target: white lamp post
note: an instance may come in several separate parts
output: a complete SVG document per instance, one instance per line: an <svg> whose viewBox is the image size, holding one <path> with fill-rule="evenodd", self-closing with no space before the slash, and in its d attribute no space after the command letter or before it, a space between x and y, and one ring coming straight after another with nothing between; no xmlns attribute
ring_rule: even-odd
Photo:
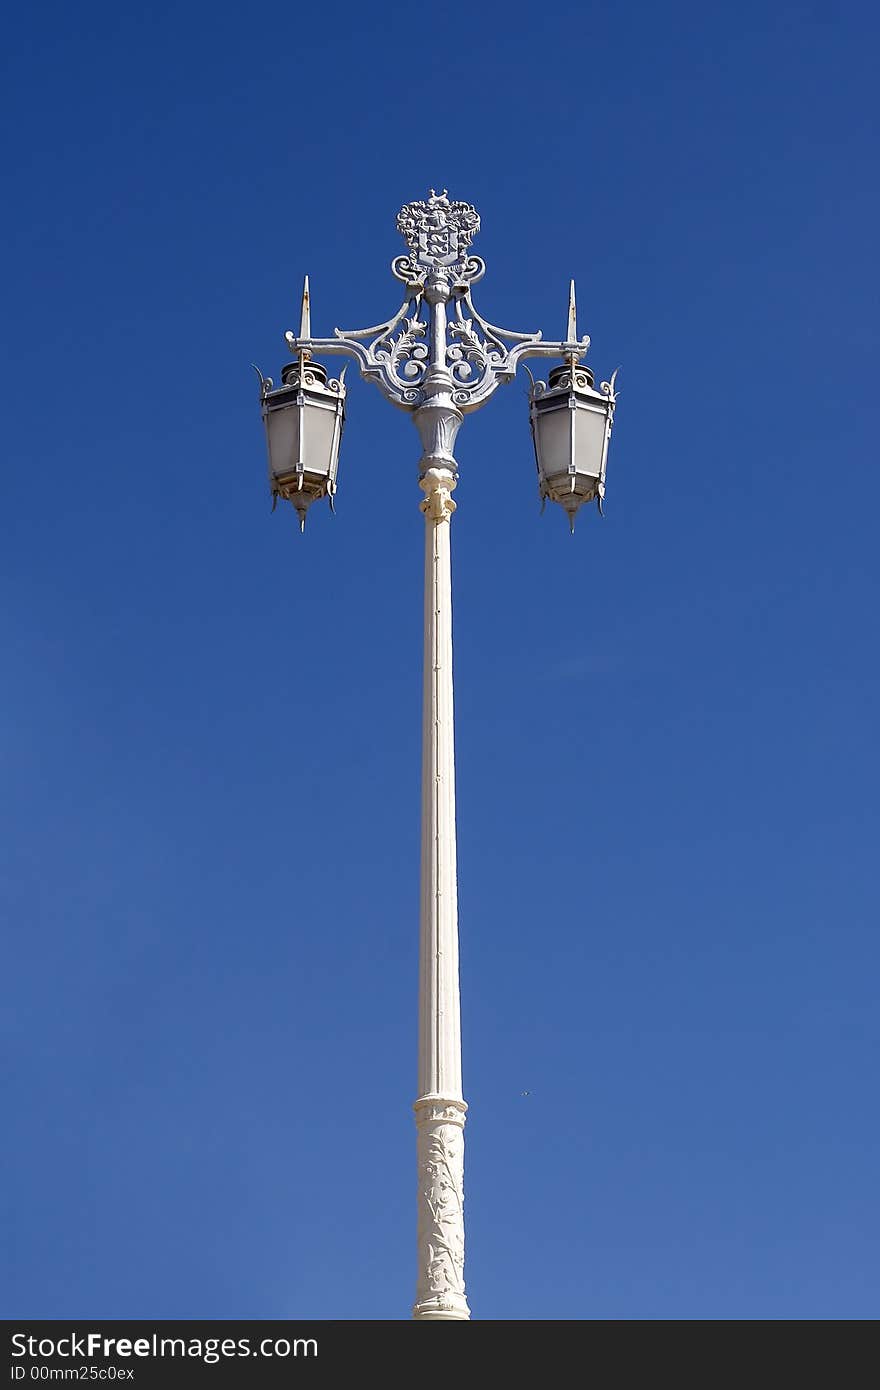
<svg viewBox="0 0 880 1390"><path fill-rule="evenodd" d="M387 400L411 414L423 444L418 476L426 525L425 576L418 1095L415 1103L418 1175L418 1268L414 1319L457 1320L470 1318L464 1285L463 1134L466 1106L462 1095L458 955L450 539L457 471L453 448L464 414L481 406L527 357L562 357L546 383L531 381L530 410L541 497L561 504L573 529L575 513L585 500L603 504L608 443L615 405L614 378L594 390L592 372L580 364L590 338L577 339L574 282L570 294L567 340L544 343L540 333L520 334L491 325L474 308L470 288L486 272L483 261L468 250L481 222L473 206L431 191L427 200L404 205L396 223L410 250L392 262L392 272L407 288L400 310L383 324L325 339L311 338L308 280L305 285L300 333L285 335L296 362L283 369L280 389L261 376L261 403L267 430L271 492L294 503L302 528L310 502L326 494L333 503L346 388L313 359L317 352L355 357L364 378L377 384Z"/></svg>

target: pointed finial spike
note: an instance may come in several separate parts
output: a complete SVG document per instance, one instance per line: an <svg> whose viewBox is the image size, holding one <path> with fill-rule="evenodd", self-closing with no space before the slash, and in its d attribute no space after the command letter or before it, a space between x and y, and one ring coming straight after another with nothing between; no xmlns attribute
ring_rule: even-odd
<svg viewBox="0 0 880 1390"><path fill-rule="evenodd" d="M571 343L577 341L576 305L575 282L573 278L570 282L567 337L566 341Z"/></svg>
<svg viewBox="0 0 880 1390"><path fill-rule="evenodd" d="M301 315L299 339L308 339L310 336L310 301L309 278L307 274L304 279L304 284L302 298Z"/></svg>

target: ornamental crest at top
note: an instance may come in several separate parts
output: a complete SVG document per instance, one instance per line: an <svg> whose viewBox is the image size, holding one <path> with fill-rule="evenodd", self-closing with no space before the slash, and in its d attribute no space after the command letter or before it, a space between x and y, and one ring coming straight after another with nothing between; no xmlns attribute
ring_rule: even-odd
<svg viewBox="0 0 880 1390"><path fill-rule="evenodd" d="M405 204L397 216L397 227L410 249L412 270L447 270L467 275L469 258L467 254L473 238L480 230L480 218L473 205L460 201L449 202L446 188L439 194L431 189L427 200Z"/></svg>

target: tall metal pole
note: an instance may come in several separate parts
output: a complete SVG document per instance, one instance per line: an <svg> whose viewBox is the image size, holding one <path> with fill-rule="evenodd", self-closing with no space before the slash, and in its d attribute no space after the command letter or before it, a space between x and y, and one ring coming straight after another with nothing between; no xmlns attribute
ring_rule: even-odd
<svg viewBox="0 0 880 1390"><path fill-rule="evenodd" d="M457 898L450 523L456 505L451 495L458 478L452 447L463 416L453 403L453 382L446 364L446 306L450 291L448 277L430 275L424 293L430 307L431 358L423 386L423 403L412 416L421 436L420 486L424 492L425 544L421 870L418 1098L416 1102L418 1195L416 1320L469 1319L464 1280L463 1164L465 1104L462 1094Z"/></svg>
<svg viewBox="0 0 880 1390"><path fill-rule="evenodd" d="M307 281L300 335L286 334L291 353L312 364L313 378L296 398L296 408L316 411L316 425L327 427L327 397L337 412L331 447L291 473L291 429L285 413L293 407L286 381L277 392L260 373L274 492L292 499L302 518L313 499L334 493L343 388L314 363L315 352L354 357L364 378L375 383L387 400L410 414L421 436L420 484L425 525L425 580L418 1096L415 1102L418 1173L418 1270L414 1319L461 1320L470 1318L464 1281L463 1165L465 1104L462 1094L457 903L450 529L457 470L453 449L464 414L483 405L501 384L514 380L519 362L530 357L563 357L570 376L558 385L533 381L530 399L541 495L560 502L572 518L583 501L603 496L605 456L615 398L613 380L592 391L592 374L574 370L589 346L588 336L578 340L572 282L566 342L546 342L540 333L505 330L483 318L473 303L472 288L485 272L484 261L469 250L481 222L474 207L431 190L427 200L404 204L396 220L409 252L394 259L391 273L406 286L403 305L385 323L320 339L311 337ZM605 433L593 431L600 453L584 467L576 459L574 410L600 415ZM546 407L556 408L562 395L568 429L561 433L555 416L548 422L552 437L545 462L538 439Z"/></svg>

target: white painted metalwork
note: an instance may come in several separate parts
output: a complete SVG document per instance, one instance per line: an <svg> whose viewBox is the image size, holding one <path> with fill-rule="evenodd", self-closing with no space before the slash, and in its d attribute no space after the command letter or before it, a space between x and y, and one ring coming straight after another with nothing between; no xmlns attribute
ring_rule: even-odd
<svg viewBox="0 0 880 1390"><path fill-rule="evenodd" d="M409 252L394 259L391 269L407 292L397 313L377 326L351 331L336 329L332 338L311 337L309 287L306 279L299 335L285 334L298 365L287 368L279 390L261 376L261 397L269 435L273 493L290 498L304 522L306 508L317 496L334 495L345 391L342 381L329 381L315 354L342 354L354 358L364 379L375 383L388 401L411 415L422 443L419 471L425 521L425 586L418 1093L416 1103L418 1182L418 1259L415 1319L458 1320L470 1318L464 1285L463 1134L466 1106L462 1096L457 902L450 528L458 472L453 447L465 414L483 405L499 386L514 379L520 361L535 357L562 357L548 384L532 381L530 408L541 496L561 503L571 522L582 501L603 499L606 458L615 402L614 377L596 393L591 372L579 364L591 341L577 336L574 281L571 285L566 341L545 343L540 332L522 333L500 328L484 319L473 304L472 287L485 273L485 263L469 249L481 223L475 207L431 190L427 200L405 204L396 220ZM308 458L309 411L326 411L333 396L338 427L323 436L316 459ZM298 429L280 423L293 408L300 412Z"/></svg>

